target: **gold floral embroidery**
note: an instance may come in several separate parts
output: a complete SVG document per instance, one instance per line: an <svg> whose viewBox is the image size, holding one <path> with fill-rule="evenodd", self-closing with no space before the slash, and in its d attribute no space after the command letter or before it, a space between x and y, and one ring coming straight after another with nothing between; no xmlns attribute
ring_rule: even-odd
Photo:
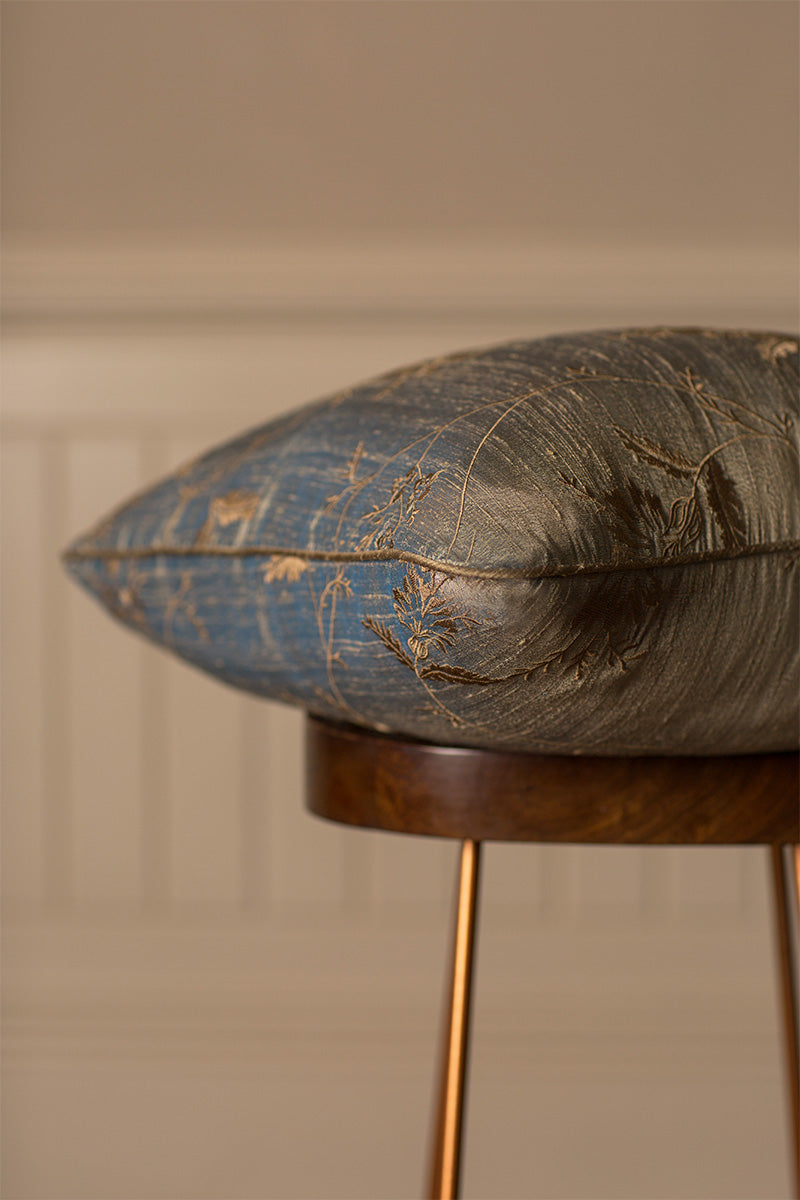
<svg viewBox="0 0 800 1200"><path fill-rule="evenodd" d="M643 644L650 620L664 599L663 578L650 571L621 571L612 574L570 580L562 594L562 607L559 618L563 626L563 647L529 669L528 676L540 668L547 674L557 667L579 680L589 668L605 666L625 673L633 661L644 656Z"/></svg>
<svg viewBox="0 0 800 1200"><path fill-rule="evenodd" d="M478 622L471 618L453 612L452 608L438 592L446 576L441 576L437 582L435 575L431 574L426 578L415 570L404 575L402 587L393 589L394 608L400 625L408 631L407 645L415 659L428 659L431 649L444 652L455 643L459 626L475 626Z"/></svg>
<svg viewBox="0 0 800 1200"><path fill-rule="evenodd" d="M337 667L346 668L346 664L339 649L335 645L336 614L339 601L351 598L353 594L352 584L346 574L346 564L340 562L332 577L328 579L318 596L314 583L314 573L309 570L306 579L316 619L320 642L323 650L330 694L327 698L328 703L332 700L339 711L350 719L364 720L362 714L350 704L344 696L337 682L335 672Z"/></svg>
<svg viewBox="0 0 800 1200"><path fill-rule="evenodd" d="M403 664L411 669L421 681L429 679L450 682L487 684L500 681L433 658L431 653L444 654L456 643L460 630L478 626L477 620L454 610L452 604L439 593L448 575L412 570L405 573L401 587L393 589L393 605L397 621L403 631L402 640L384 623L369 615L361 621Z"/></svg>
<svg viewBox="0 0 800 1200"><path fill-rule="evenodd" d="M579 680L591 665L606 665L624 672L642 653L641 646L650 612L656 609L662 598L662 585L652 571L622 572L604 576L571 580L563 598L560 616L564 632L560 648L503 676L485 674L443 661L448 651L455 645L462 630L480 625L479 621L456 611L439 593L448 576L427 571L424 576L417 571L405 573L402 587L393 589L393 605L398 624L404 629L401 638L387 624L369 615L361 621L403 665L409 668L426 688L437 710L457 724L463 723L434 694L430 685L434 682L475 685L506 684L560 668Z"/></svg>
<svg viewBox="0 0 800 1200"><path fill-rule="evenodd" d="M295 583L308 568L308 561L295 555L271 555L263 569L264 581L268 583L285 580L291 583Z"/></svg>
<svg viewBox="0 0 800 1200"><path fill-rule="evenodd" d="M180 614L192 625L200 641L208 643L210 639L205 623L198 613L196 603L188 597L193 585L192 572L188 570L181 572L178 588L167 601L164 612L164 641L168 644L173 638L173 634L175 618Z"/></svg>
<svg viewBox="0 0 800 1200"><path fill-rule="evenodd" d="M215 519L220 526L225 527L233 523L250 519L254 515L259 503L259 494L242 490L235 490L212 499L211 510Z"/></svg>
<svg viewBox="0 0 800 1200"><path fill-rule="evenodd" d="M761 356L774 365L782 358L798 353L798 340L776 336L768 336L761 339L758 343L758 349Z"/></svg>
<svg viewBox="0 0 800 1200"><path fill-rule="evenodd" d="M797 444L791 435L791 414L785 412L780 418L768 418L740 403L716 396L688 368L681 375L684 389L690 391L703 411L733 426L731 436L725 437L697 462L637 434L616 426L614 430L636 461L658 468L675 479L691 479L691 490L672 499L667 519L662 521L660 530L661 550L668 556L682 554L701 535L702 519L698 496L701 483L710 514L719 531L724 549L734 551L746 545L747 527L745 510L734 484L720 463L720 455L731 445L757 437L782 441L792 453L797 454ZM633 499L632 512L634 528L637 515L645 530L657 529L660 500L629 481L629 499ZM619 492L610 492L602 497L607 507L618 514L625 501ZM612 522L613 531L619 535L619 522ZM561 476L573 488L577 481ZM619 540L630 545L630 540L622 536Z"/></svg>
<svg viewBox="0 0 800 1200"><path fill-rule="evenodd" d="M603 665L623 671L641 655L651 616L664 601L664 580L646 568L649 559L672 560L688 554L701 535L705 513L718 529L723 550L736 553L747 547L747 525L744 505L719 458L730 445L755 437L780 439L795 452L789 413L772 418L714 393L689 368L675 372L673 382L627 377L579 364L561 379L501 400L490 400L419 437L359 479L364 450L360 441L344 470L345 488L328 500L328 513L339 507L338 539L348 509L357 495L387 468L417 445L421 454L405 474L394 478L384 503L377 502L357 519L373 528L357 543L357 552L394 549L397 533L412 525L442 470L424 472L422 463L438 437L464 417L500 409L476 447L461 486L461 503L449 550L453 550L465 513L466 494L476 459L501 422L524 403L583 381L590 387L604 384L672 388L689 394L712 421L729 424L730 436L720 436L704 456L695 460L640 433L614 426L617 435L634 460L686 485L671 496L660 494L630 476L624 483L601 491L556 468L563 481L595 505L599 518L611 534L618 574L590 576L564 589L560 619L563 629L560 647L539 660L502 677L478 672L446 661L462 632L478 621L454 610L440 591L448 572L419 567L408 570L392 595L396 625L369 615L361 622L401 663L413 671L430 696L433 709L457 724L463 723L432 691L433 682L483 685L504 683L559 668L579 679L590 667ZM334 649L335 595L340 591L349 595L339 577L321 595L317 612L333 691L333 667L342 660ZM785 338L771 341L769 353L781 358L793 348ZM330 600L324 633L322 627L326 599Z"/></svg>
<svg viewBox="0 0 800 1200"><path fill-rule="evenodd" d="M676 451L671 451L641 436L614 425L614 429L627 449L632 452L636 460L662 469L675 478L690 477L696 469L696 464Z"/></svg>
<svg viewBox="0 0 800 1200"><path fill-rule="evenodd" d="M735 549L745 544L747 531L746 518L742 504L731 479L727 476L717 460L712 458L708 463L708 474L705 483L705 491L710 510L721 533L723 544L726 549Z"/></svg>
<svg viewBox="0 0 800 1200"><path fill-rule="evenodd" d="M212 498L210 503L206 520L196 536L195 545L199 547L209 543L216 528L225 528L236 523L250 520L256 511L259 503L259 494L239 489Z"/></svg>
<svg viewBox="0 0 800 1200"><path fill-rule="evenodd" d="M141 591L148 578L147 572L141 569L135 564L130 564L127 571L126 582L120 587L115 583L110 585L107 578L109 574L113 580L119 575L119 563L116 570L111 569L101 575L93 570L91 586L104 603L117 618L146 633L151 632Z"/></svg>
<svg viewBox="0 0 800 1200"><path fill-rule="evenodd" d="M405 573L401 587L393 589L393 605L397 621L404 633L399 638L387 624L369 615L361 621L403 665L413 672L429 696L430 702L424 709L446 719L455 728L465 727L465 721L442 701L432 688L434 682L480 685L499 683L504 680L479 674L431 655L444 655L456 643L460 630L478 626L478 621L454 610L452 605L439 591L448 578L445 574L412 570Z"/></svg>
<svg viewBox="0 0 800 1200"><path fill-rule="evenodd" d="M400 528L413 526L420 504L430 492L433 484L442 472L438 471L423 474L419 462L404 475L393 481L388 501L382 506L375 505L371 510L362 515L361 519L374 527L373 531L367 534L359 544L359 549L365 549L371 544L377 549L391 549L394 545L394 538Z"/></svg>

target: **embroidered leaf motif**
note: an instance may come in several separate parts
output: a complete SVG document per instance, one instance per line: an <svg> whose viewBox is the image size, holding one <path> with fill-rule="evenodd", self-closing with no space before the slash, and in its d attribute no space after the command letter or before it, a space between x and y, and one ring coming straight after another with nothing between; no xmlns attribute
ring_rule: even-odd
<svg viewBox="0 0 800 1200"><path fill-rule="evenodd" d="M716 459L711 459L708 466L705 490L709 505L722 535L723 544L726 549L734 549L745 544L747 531L745 515L742 504L732 482Z"/></svg>
<svg viewBox="0 0 800 1200"><path fill-rule="evenodd" d="M362 620L363 626L375 634L386 647L406 666L416 673L421 680L429 679L444 682L467 684L490 684L506 682L525 673L520 672L504 677L495 677L485 676L455 665L434 662L422 664L408 653L386 624L368 616Z"/></svg>
<svg viewBox="0 0 800 1200"><path fill-rule="evenodd" d="M442 652L455 644L459 628L477 624L473 619L453 612L447 599L438 593L445 580L444 574L438 580L432 571L429 578L416 571L409 571L404 575L402 587L393 589L393 603L398 622L408 631L407 645L415 661L428 658L432 649Z"/></svg>
<svg viewBox="0 0 800 1200"><path fill-rule="evenodd" d="M236 522L250 519L256 511L259 501L259 494L240 490L235 490L214 498L211 503L211 513L219 525L225 527Z"/></svg>
<svg viewBox="0 0 800 1200"><path fill-rule="evenodd" d="M452 612L438 590L446 577L431 572L429 579L414 571L405 574L402 587L393 589L394 608L400 625L411 634L404 643L386 623L368 615L362 622L402 664L411 670L422 683L435 682L466 685L504 684L558 668L580 679L587 668L606 666L625 672L632 661L641 656L641 648L652 614L661 601L662 589L658 579L644 571L616 573L573 581L574 599L564 617L564 639L559 649L537 662L530 662L507 675L495 676L483 674L458 665L431 659L432 650L444 652L457 641L460 626L478 622Z"/></svg>
<svg viewBox="0 0 800 1200"><path fill-rule="evenodd" d="M789 339L778 336L767 336L758 342L759 354L773 365L781 358L798 353L798 343L796 339Z"/></svg>
<svg viewBox="0 0 800 1200"><path fill-rule="evenodd" d="M363 626L375 634L386 647L405 665L413 670L414 666L414 660L407 652L385 623L377 621L374 617L368 616L362 620Z"/></svg>
<svg viewBox="0 0 800 1200"><path fill-rule="evenodd" d="M599 500L611 519L606 522L616 543L636 552L648 548L663 535L668 520L661 500L654 492L640 486L632 479L627 481L626 487L603 493ZM617 554L618 559L625 557Z"/></svg>
<svg viewBox="0 0 800 1200"><path fill-rule="evenodd" d="M268 583L285 580L291 583L296 582L308 568L307 561L299 557L290 555L271 555L263 569L264 581Z"/></svg>
<svg viewBox="0 0 800 1200"><path fill-rule="evenodd" d="M346 479L351 484L355 484L358 469L364 450L363 442L359 442L346 468Z"/></svg>
<svg viewBox="0 0 800 1200"><path fill-rule="evenodd" d="M147 575L134 564L130 564L126 576L127 582L122 586L110 586L105 575L93 569L91 573L92 580L91 585L93 589L113 614L122 621L137 626L147 632L150 628L145 606L141 596L142 589L147 580ZM119 573L119 562L110 564L107 572L114 580Z"/></svg>
<svg viewBox="0 0 800 1200"><path fill-rule="evenodd" d="M692 477L697 465L676 451L672 451L641 436L614 425L615 431L619 436L626 448L632 452L637 460L660 468L675 478Z"/></svg>
<svg viewBox="0 0 800 1200"><path fill-rule="evenodd" d="M376 548L389 548L394 545L393 538L401 526L412 526L416 517L420 504L429 494L434 482L442 472L438 471L423 474L418 463L404 475L393 480L388 500L383 506L376 505L370 510L362 515L361 519L377 527L376 531L362 539L361 548L366 548L373 539Z"/></svg>
<svg viewBox="0 0 800 1200"><path fill-rule="evenodd" d="M456 643L460 630L475 626L479 623L472 618L454 611L448 598L439 593L447 577L441 573L410 570L404 574L402 585L392 589L393 605L398 623L406 631L405 646L386 624L368 616L361 623L377 636L388 649L421 680L430 679L445 682L470 683L493 683L499 680L439 661L430 661L431 652L444 653Z"/></svg>
<svg viewBox="0 0 800 1200"><path fill-rule="evenodd" d="M225 528L237 522L248 520L253 516L258 506L259 500L258 494L241 490L234 490L223 495L214 497L210 503L206 520L195 538L195 545L203 546L209 543L216 528Z"/></svg>
<svg viewBox="0 0 800 1200"><path fill-rule="evenodd" d="M565 616L565 645L539 665L547 672L557 666L572 673L579 680L589 666L604 665L625 671L631 661L641 656L641 649L652 614L663 600L660 579L648 572L638 570L634 572L621 572L575 582L570 614Z"/></svg>
<svg viewBox="0 0 800 1200"><path fill-rule="evenodd" d="M164 609L164 639L168 644L172 641L174 634L174 626L178 617L183 617L193 628L199 640L208 643L210 639L205 623L198 613L196 603L189 598L194 584L191 570L181 571L179 587L170 597Z"/></svg>
<svg viewBox="0 0 800 1200"><path fill-rule="evenodd" d="M320 613L324 610L325 604L329 597L336 597L340 594L351 598L353 594L351 582L344 574L344 566L340 565L337 569L336 573L333 578L327 582L320 595Z"/></svg>
<svg viewBox="0 0 800 1200"><path fill-rule="evenodd" d="M679 497L671 504L670 515L664 534L664 550L669 557L684 552L699 536L702 526L702 518L696 496L693 494Z"/></svg>
<svg viewBox="0 0 800 1200"><path fill-rule="evenodd" d="M484 676L460 667L443 663L433 663L419 668L418 673L421 679L428 678L445 682L468 684L489 684L507 682L506 678Z"/></svg>

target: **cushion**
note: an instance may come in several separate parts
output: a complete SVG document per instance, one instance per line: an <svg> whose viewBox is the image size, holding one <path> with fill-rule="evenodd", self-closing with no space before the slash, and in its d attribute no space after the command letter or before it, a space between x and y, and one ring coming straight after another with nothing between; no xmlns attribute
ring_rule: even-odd
<svg viewBox="0 0 800 1200"><path fill-rule="evenodd" d="M124 623L231 685L296 704L327 718L440 743L557 754L624 755L703 755L788 750L798 745L798 340L782 334L660 328L568 334L451 355L398 370L273 421L208 452L122 507L74 544L65 555L70 571Z"/></svg>

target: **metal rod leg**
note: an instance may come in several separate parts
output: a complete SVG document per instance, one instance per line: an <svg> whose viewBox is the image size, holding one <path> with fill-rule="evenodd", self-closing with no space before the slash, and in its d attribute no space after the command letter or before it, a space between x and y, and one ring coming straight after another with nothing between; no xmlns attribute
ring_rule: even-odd
<svg viewBox="0 0 800 1200"><path fill-rule="evenodd" d="M795 1195L800 1199L800 945L800 847L773 845L771 851L775 900L776 931L780 958L787 1070L793 1138L793 1156Z"/></svg>
<svg viewBox="0 0 800 1200"><path fill-rule="evenodd" d="M462 844L453 952L451 999L443 1046L437 1126L432 1160L429 1195L432 1200L454 1200L459 1194L462 1136L469 1043L471 996L477 920L481 843L467 839Z"/></svg>

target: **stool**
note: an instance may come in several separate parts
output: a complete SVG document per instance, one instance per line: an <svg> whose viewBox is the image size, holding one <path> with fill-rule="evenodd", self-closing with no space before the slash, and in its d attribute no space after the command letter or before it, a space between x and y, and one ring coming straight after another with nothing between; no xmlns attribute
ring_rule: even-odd
<svg viewBox="0 0 800 1200"><path fill-rule="evenodd" d="M462 840L462 848L455 924L450 1007L442 1050L442 1068L429 1191L431 1198L453 1198L459 1194L463 1117L468 1055L473 954L476 934L481 841L633 845L768 845L775 890L775 914L780 961L796 1190L800 1197L800 983L798 979L798 896L800 889L800 822L797 753L692 758L684 757L603 758L542 756L432 745L310 718L307 725L307 806L316 815L349 825Z"/></svg>

